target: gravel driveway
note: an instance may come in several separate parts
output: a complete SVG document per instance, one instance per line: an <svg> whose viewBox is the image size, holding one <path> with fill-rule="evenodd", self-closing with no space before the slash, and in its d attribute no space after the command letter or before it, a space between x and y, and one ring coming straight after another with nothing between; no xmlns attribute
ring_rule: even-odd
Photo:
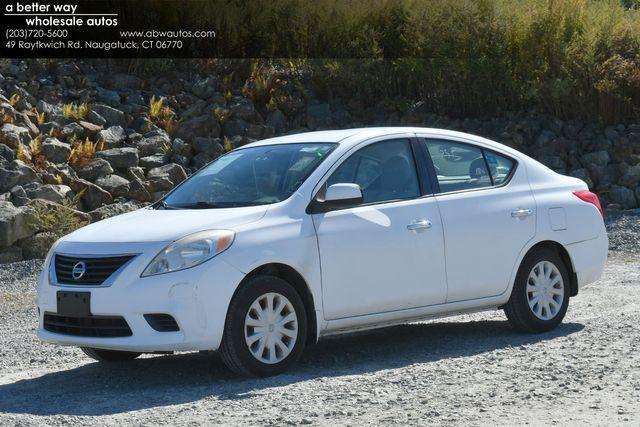
<svg viewBox="0 0 640 427"><path fill-rule="evenodd" d="M79 350L40 343L35 337L36 319L33 302L36 274L41 262L21 262L0 268L0 425L135 424L251 424L262 425L303 424L528 424L640 424L640 304L636 298L640 291L640 216L615 216L608 223L612 250L603 280L584 289L572 300L564 323L554 331L538 335L519 335L510 330L502 312L467 315L326 339L306 353L299 365L290 373L267 379L237 379L227 372L215 353L189 353L167 356L148 356L121 366L102 366L85 357Z"/></svg>

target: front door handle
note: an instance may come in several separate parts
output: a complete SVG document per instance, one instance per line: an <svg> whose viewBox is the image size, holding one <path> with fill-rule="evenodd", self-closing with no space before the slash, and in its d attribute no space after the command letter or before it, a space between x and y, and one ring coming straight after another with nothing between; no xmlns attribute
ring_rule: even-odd
<svg viewBox="0 0 640 427"><path fill-rule="evenodd" d="M407 225L406 228L410 231L416 231L428 229L432 228L432 224L431 221L427 220L420 220Z"/></svg>
<svg viewBox="0 0 640 427"><path fill-rule="evenodd" d="M533 213L532 209L516 209L511 212L511 216L514 218L521 218L529 216Z"/></svg>

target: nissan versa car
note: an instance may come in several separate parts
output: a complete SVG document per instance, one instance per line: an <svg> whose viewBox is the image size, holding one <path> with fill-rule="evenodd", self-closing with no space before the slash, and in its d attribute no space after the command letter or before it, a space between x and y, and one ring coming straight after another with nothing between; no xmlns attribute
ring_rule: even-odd
<svg viewBox="0 0 640 427"><path fill-rule="evenodd" d="M86 354L100 361L125 361L145 353L218 349L225 364L240 375L266 376L283 372L299 358L305 346L327 335L461 313L502 309L515 330L532 333L551 330L563 320L570 300L581 287L600 278L607 255L608 241L598 198L578 179L561 175L515 150L490 140L458 132L421 128L369 128L305 133L274 138L243 146L211 162L152 206L86 226L59 240L48 254L38 286L39 337L46 342L81 347Z"/></svg>

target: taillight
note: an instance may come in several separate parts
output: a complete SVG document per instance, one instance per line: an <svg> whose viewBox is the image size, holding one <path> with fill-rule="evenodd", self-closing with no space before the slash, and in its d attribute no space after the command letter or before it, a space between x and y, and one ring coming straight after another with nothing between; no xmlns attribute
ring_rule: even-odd
<svg viewBox="0 0 640 427"><path fill-rule="evenodd" d="M593 204L598 210L604 220L604 212L600 203L599 199L597 195L589 191L585 190L575 191L574 190L573 194L582 200L589 203Z"/></svg>

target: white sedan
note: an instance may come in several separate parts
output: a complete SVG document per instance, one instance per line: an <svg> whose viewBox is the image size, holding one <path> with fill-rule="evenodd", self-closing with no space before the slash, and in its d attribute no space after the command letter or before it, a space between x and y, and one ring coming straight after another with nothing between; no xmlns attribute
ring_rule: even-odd
<svg viewBox="0 0 640 427"><path fill-rule="evenodd" d="M39 337L46 342L81 347L87 355L101 361L125 361L147 352L218 350L230 369L242 375L266 376L283 372L299 358L305 346L327 335L467 312L503 309L513 328L525 332L544 332L556 327L564 318L570 299L583 286L600 278L606 260L608 243L600 202L581 180L557 174L524 154L493 141L463 133L425 128L367 128L307 133L274 138L246 145L213 161L152 206L86 226L57 241L47 257L38 289Z"/></svg>

